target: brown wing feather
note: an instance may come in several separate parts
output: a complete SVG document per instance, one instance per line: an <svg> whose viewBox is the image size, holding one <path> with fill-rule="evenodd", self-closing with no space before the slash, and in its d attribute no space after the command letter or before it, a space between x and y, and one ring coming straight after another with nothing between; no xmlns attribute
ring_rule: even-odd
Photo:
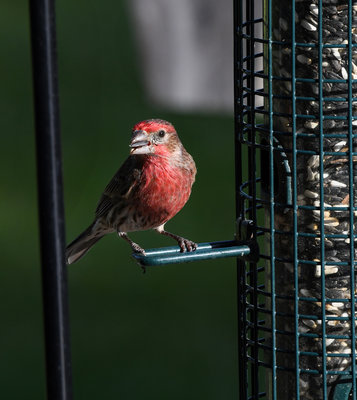
<svg viewBox="0 0 357 400"><path fill-rule="evenodd" d="M129 156L105 188L103 194L98 203L95 214L97 218L102 216L119 203L123 203L123 208L130 195L130 197L136 192L136 188L140 182L141 172L142 174L143 157L133 156Z"/></svg>

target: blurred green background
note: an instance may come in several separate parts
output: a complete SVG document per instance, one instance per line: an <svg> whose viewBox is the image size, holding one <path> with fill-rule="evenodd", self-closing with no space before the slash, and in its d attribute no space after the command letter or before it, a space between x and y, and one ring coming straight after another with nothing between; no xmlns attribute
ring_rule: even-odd
<svg viewBox="0 0 357 400"><path fill-rule="evenodd" d="M153 268L144 275L132 259L129 246L114 234L100 241L84 259L69 268L70 307L74 394L74 399L237 399L237 333L235 263L232 259ZM150 104L144 94L132 37L133 30L124 1L105 0L100 3L86 0L57 0L57 26L60 82L60 92L67 241L71 240L90 223L101 191L128 154L128 143L131 128L137 121L153 117L167 119L175 125L185 146L194 157L198 168L197 180L189 203L167 226L169 230L199 242L232 239L234 231L234 182L233 117L227 116L169 113ZM1 320L0 391L3 399L45 399L45 377L37 211L36 180L28 1L3 0L0 13L1 83L0 95L2 144L1 149L2 177L0 297ZM132 238L146 248L173 245L173 241L151 232L132 234Z"/></svg>

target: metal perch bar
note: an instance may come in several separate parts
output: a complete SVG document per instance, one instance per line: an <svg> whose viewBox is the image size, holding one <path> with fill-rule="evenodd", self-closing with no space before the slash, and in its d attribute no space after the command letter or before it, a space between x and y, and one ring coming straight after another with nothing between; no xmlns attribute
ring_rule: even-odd
<svg viewBox="0 0 357 400"><path fill-rule="evenodd" d="M248 256L253 253L252 245L249 243L245 243L234 241L220 241L218 242L200 243L195 251L181 253L179 247L175 246L163 248L145 250L146 255L133 253L132 255L140 264L140 265L145 267L150 266L156 266L168 264L173 264L214 259L232 257L241 257Z"/></svg>

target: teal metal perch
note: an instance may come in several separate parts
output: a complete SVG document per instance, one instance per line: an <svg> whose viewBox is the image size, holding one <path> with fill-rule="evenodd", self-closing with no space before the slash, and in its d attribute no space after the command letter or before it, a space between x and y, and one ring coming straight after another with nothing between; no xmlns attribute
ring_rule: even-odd
<svg viewBox="0 0 357 400"><path fill-rule="evenodd" d="M240 242L232 240L234 241L222 241L216 242L200 243L195 251L191 252L180 252L179 246L175 246L163 248L145 250L146 255L135 253L131 254L142 267L157 266L168 264L186 263L189 262L231 257L247 257L253 253L252 248L254 243L250 242Z"/></svg>

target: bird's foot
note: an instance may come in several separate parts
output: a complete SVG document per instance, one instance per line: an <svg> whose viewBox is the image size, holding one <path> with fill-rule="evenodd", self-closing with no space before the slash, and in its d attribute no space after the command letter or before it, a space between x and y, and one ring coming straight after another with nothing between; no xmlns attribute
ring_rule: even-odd
<svg viewBox="0 0 357 400"><path fill-rule="evenodd" d="M194 242L190 240L180 237L177 238L177 239L179 247L180 247L180 252L189 252L195 251L197 248L197 244Z"/></svg>
<svg viewBox="0 0 357 400"><path fill-rule="evenodd" d="M135 253L142 254L140 255L146 256L145 250L140 246L137 243L133 242L131 244L132 249L134 252Z"/></svg>
<svg viewBox="0 0 357 400"><path fill-rule="evenodd" d="M161 234L172 238L177 241L180 248L180 252L190 252L195 251L197 248L197 244L194 242L177 235L170 232L168 232L163 229L163 224L155 229L157 232Z"/></svg>

